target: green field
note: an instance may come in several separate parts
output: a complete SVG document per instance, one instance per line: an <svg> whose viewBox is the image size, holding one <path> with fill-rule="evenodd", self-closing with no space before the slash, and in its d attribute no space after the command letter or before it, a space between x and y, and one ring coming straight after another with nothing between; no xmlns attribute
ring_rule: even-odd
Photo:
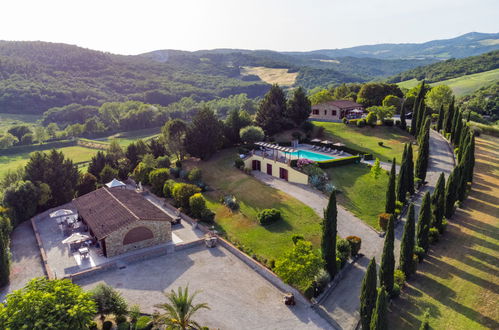
<svg viewBox="0 0 499 330"><path fill-rule="evenodd" d="M378 222L378 215L384 211L385 207L386 191L389 177L386 171L383 171L377 179L371 176L369 166L364 164L353 164L331 168L326 170L332 183L339 191L337 195L338 203L375 229L380 230Z"/></svg>
<svg viewBox="0 0 499 330"><path fill-rule="evenodd" d="M442 85L440 84L448 85L453 91L456 96L460 96L467 95L472 93L480 88L499 80L499 69L492 70L483 72L459 77L438 82L432 83L431 86ZM409 89L421 83L415 79L412 79L398 83L397 82L397 86Z"/></svg>
<svg viewBox="0 0 499 330"><path fill-rule="evenodd" d="M137 140L141 139L146 140L153 137L158 135L161 129L159 127L141 130L127 132L123 132L112 135L105 138L95 140L103 142L109 142L114 139L118 141L118 142L122 147L126 147L131 143Z"/></svg>
<svg viewBox="0 0 499 330"><path fill-rule="evenodd" d="M368 126L361 128L357 128L356 126L346 125L342 123L324 122L312 122L317 126L324 127L325 131L326 137L335 143L340 142L344 143L347 147L368 153L371 153L382 161L387 161L391 160L395 157L400 163L404 147L404 143L413 141L413 138L406 132L397 127L377 126L373 128ZM377 142L383 142L383 146L379 146ZM414 146L415 157L416 155L417 147Z"/></svg>
<svg viewBox="0 0 499 330"><path fill-rule="evenodd" d="M391 303L389 315L390 329L419 329L425 310L429 309L431 329L499 329L499 227L497 206L499 202L499 139L483 135L477 140L476 161L472 191L463 205L449 221L448 229L439 242L432 247L429 255L423 263L418 265L418 272L409 281L407 287L403 289L401 296Z"/></svg>
<svg viewBox="0 0 499 330"><path fill-rule="evenodd" d="M31 153L25 152L7 156L0 156L0 178L10 170L15 170L20 167L25 165L28 161ZM96 154L98 150L94 149L86 148L79 146L71 146L58 149L57 150L63 152L65 156L71 159L76 163L81 162L88 161ZM45 150L40 150L46 152L50 151L50 148Z"/></svg>
<svg viewBox="0 0 499 330"><path fill-rule="evenodd" d="M311 208L282 192L266 185L232 166L237 154L234 149L227 149L220 152L207 161L197 162L187 162L186 167L198 166L203 172L203 180L215 190L204 194L208 201L208 205L216 214L216 222L219 230L226 233L231 240L236 241L250 249L256 254L269 260L279 258L292 244L291 238L293 234L300 234L313 243L317 248L320 244L321 220ZM256 215L258 211L266 208L276 208L280 210L283 216L283 220L274 224L264 227L257 223ZM241 208L233 213L220 202L220 197L230 193L236 197Z"/></svg>
<svg viewBox="0 0 499 330"><path fill-rule="evenodd" d="M31 127L36 126L37 122L41 117L37 115L23 115L3 113L0 113L0 134L2 134L10 129L10 127L17 125L26 125Z"/></svg>

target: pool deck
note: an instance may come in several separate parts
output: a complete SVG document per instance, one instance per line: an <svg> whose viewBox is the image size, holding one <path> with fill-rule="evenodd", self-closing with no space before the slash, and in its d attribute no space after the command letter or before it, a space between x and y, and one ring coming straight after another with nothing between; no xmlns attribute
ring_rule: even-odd
<svg viewBox="0 0 499 330"><path fill-rule="evenodd" d="M298 159L302 158L310 159L306 157L295 155L297 154L291 154L281 151L268 149L267 151L257 150L254 153L255 155L262 156L269 159L273 159L279 162L284 163L288 163L292 159ZM311 159L312 161L323 161L325 160L341 158L353 156L352 155L344 152L342 154L336 153L327 152L319 150L314 150L312 145L305 144L301 144L296 148L298 152L305 151L317 154L324 157L329 157L326 159ZM277 151L277 157L274 156Z"/></svg>

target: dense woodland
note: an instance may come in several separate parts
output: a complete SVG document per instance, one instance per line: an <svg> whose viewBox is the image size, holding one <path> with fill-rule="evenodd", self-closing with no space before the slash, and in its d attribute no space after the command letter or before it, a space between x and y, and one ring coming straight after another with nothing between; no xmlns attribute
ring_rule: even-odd
<svg viewBox="0 0 499 330"><path fill-rule="evenodd" d="M400 73L388 79L388 81L394 83L411 79L424 80L428 82L436 82L471 74L492 70L499 68L499 51L494 51L477 56L474 56L461 59L451 59L441 62L415 68L405 72Z"/></svg>

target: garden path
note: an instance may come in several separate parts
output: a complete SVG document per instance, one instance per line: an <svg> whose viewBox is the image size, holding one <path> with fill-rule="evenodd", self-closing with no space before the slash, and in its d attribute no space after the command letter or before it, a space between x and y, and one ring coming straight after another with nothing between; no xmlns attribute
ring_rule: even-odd
<svg viewBox="0 0 499 330"><path fill-rule="evenodd" d="M321 300L320 304L335 321L344 329L354 329L358 324L360 302L359 298L361 285L369 260L375 256L378 266L381 259L384 239L379 237L378 233L358 218L339 205L338 206L338 234L342 237L356 235L362 238L362 246L361 251L363 255L344 276L335 288L326 294ZM430 158L426 178L427 184L420 192L413 197L413 202L416 207L416 217L419 211L419 206L426 191L432 192L441 172L444 172L447 178L455 164L453 153L447 141L439 134L431 129L430 136ZM327 205L327 198L321 193L306 185L293 184L267 175L260 172L253 172L254 177L261 181L294 197L311 207L319 216L323 216L323 210ZM405 219L401 220L395 228L396 246L395 256L398 263L399 248Z"/></svg>

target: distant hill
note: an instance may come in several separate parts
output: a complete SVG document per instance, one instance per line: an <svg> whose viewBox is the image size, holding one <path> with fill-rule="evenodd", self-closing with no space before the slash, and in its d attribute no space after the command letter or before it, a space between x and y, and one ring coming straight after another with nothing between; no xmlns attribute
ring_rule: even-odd
<svg viewBox="0 0 499 330"><path fill-rule="evenodd" d="M392 77L388 78L388 82L396 83L412 79L422 80L424 79L429 82L435 82L455 78L466 75L483 72L499 68L499 50L480 55L459 59L451 59L441 62L415 68L398 74Z"/></svg>
<svg viewBox="0 0 499 330"><path fill-rule="evenodd" d="M341 49L326 49L307 52L289 52L285 54L294 55L323 55L332 58L349 56L360 57L369 57L383 59L426 59L443 60L453 58L460 58L472 56L499 49L499 33L484 33L472 32L450 39L436 40L420 43L386 44L367 45Z"/></svg>

